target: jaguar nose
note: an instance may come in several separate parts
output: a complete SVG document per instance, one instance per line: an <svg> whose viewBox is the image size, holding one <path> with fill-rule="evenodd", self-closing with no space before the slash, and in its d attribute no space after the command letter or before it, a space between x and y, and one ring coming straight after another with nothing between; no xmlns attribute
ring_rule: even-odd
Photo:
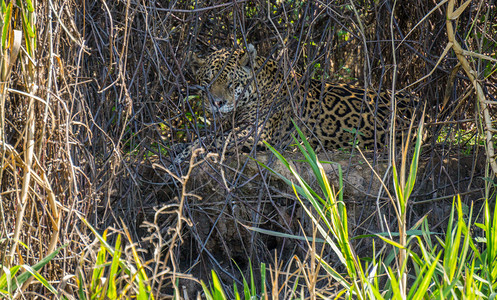
<svg viewBox="0 0 497 300"><path fill-rule="evenodd" d="M225 103L225 101L220 99L215 99L214 98L213 103L216 108L218 108L222 107Z"/></svg>

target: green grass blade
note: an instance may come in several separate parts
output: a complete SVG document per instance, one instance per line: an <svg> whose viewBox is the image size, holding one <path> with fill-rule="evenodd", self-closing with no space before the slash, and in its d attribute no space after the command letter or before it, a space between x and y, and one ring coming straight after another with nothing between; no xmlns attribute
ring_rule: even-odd
<svg viewBox="0 0 497 300"><path fill-rule="evenodd" d="M469 228L471 225L473 207L471 204L471 208L468 216L467 225L462 215L459 221L460 227L462 228L462 232L464 236L463 243L462 242L461 252L458 261L459 262L455 277L460 279L462 275L463 277L463 273L467 266L469 250L473 243ZM474 259L471 260L474 262Z"/></svg>
<svg viewBox="0 0 497 300"><path fill-rule="evenodd" d="M298 199L302 206L302 207L313 223L316 227L319 233L324 237L326 242L333 250L343 264L346 265L346 260L342 252L335 242L330 238L329 231L332 230L331 225L327 222L326 218L322 221L326 223L328 230L325 230L318 220L315 218L313 212L311 212L298 196L296 193ZM320 214L321 217L323 213L319 211L319 208L316 208ZM294 188L294 193L295 191L295 186L293 186Z"/></svg>
<svg viewBox="0 0 497 300"><path fill-rule="evenodd" d="M245 299L250 299L250 289L247 281L242 271L236 262L234 262L234 263L239 271L242 277L243 289ZM249 260L250 268L252 267L251 265L250 258Z"/></svg>
<svg viewBox="0 0 497 300"><path fill-rule="evenodd" d="M223 289L222 286L222 285L215 271L213 270L211 271L213 282L213 295L216 300L219 299L227 299Z"/></svg>
<svg viewBox="0 0 497 300"><path fill-rule="evenodd" d="M121 236L119 233L117 236L115 248L115 253L114 253L111 265L110 272L108 280L109 280L109 287L107 291L107 296L111 299L115 299L117 296L116 279L119 266L120 259L121 253L120 247L121 245ZM142 283L142 280L139 280L139 283Z"/></svg>
<svg viewBox="0 0 497 300"><path fill-rule="evenodd" d="M27 265L23 265L22 267L27 271L19 276L20 277L28 272L31 276L27 276L26 278L21 280L17 279L17 284L21 285L20 284L25 282L28 278L32 276L34 277L46 288L51 292L56 295L57 293L56 289L50 284L49 284L47 280L33 268Z"/></svg>
<svg viewBox="0 0 497 300"><path fill-rule="evenodd" d="M235 296L235 300L241 300L241 298L238 291L237 287L236 282L233 282L233 289Z"/></svg>
<svg viewBox="0 0 497 300"><path fill-rule="evenodd" d="M471 260L471 265L467 268L465 272L466 274L466 279L464 283L465 287L464 288L466 292L466 299L476 299L475 290L479 290L478 289L474 283L474 276L473 278L475 267L475 260Z"/></svg>
<svg viewBox="0 0 497 300"><path fill-rule="evenodd" d="M396 277L396 275L390 267L388 267L388 274L390 281L392 289L393 294L393 298L391 298L397 300L402 300L402 295L400 287L400 284Z"/></svg>
<svg viewBox="0 0 497 300"><path fill-rule="evenodd" d="M307 151L312 157L317 157L313 149L310 145L305 136L293 119L292 118L292 122L298 133L298 134L302 140ZM316 162L317 160L313 161Z"/></svg>
<svg viewBox="0 0 497 300"><path fill-rule="evenodd" d="M89 227L92 232L97 238L105 249L107 251L112 255L114 255L114 251L115 251L112 246L107 243L106 238L105 236L105 238L98 233L91 224L89 224L85 218L81 218L81 219L85 224L85 225ZM106 236L106 231L104 233Z"/></svg>
<svg viewBox="0 0 497 300"><path fill-rule="evenodd" d="M457 269L457 266L461 241L461 232L462 234L461 222L463 219L463 213L461 207L460 197L457 198L456 210L458 215L457 224L456 228L454 228L455 232L448 231L446 237L446 245L449 245L449 247L445 249L445 252L449 254L448 256L449 260L447 264L445 264L446 270L449 276L449 284L454 279L454 275Z"/></svg>
<svg viewBox="0 0 497 300"><path fill-rule="evenodd" d="M261 299L265 298L267 296L266 283L266 267L265 263L261 263Z"/></svg>
<svg viewBox="0 0 497 300"><path fill-rule="evenodd" d="M205 298L208 300L212 300L214 299L212 295L212 294L209 289L201 279L201 286L204 293Z"/></svg>
<svg viewBox="0 0 497 300"><path fill-rule="evenodd" d="M369 299L381 300L385 299L381 294L377 287L372 284L368 281L366 281L367 284L370 291L371 293L372 291L372 296L369 292L370 296ZM377 278L377 276L374 277Z"/></svg>
<svg viewBox="0 0 497 300"><path fill-rule="evenodd" d="M11 21L12 9L13 1L9 1L11 2L5 8L5 10L1 9L3 10L2 31L2 41L1 39L3 49L6 49L10 46L6 44L10 31L10 25ZM2 8L3 8L5 4L2 0Z"/></svg>
<svg viewBox="0 0 497 300"><path fill-rule="evenodd" d="M375 235L384 241L385 242L399 249L407 249L404 246L399 243L396 242L392 240L387 238L380 235Z"/></svg>
<svg viewBox="0 0 497 300"><path fill-rule="evenodd" d="M487 228L486 236L487 238L487 248L488 246L487 257L488 266L491 271L490 273L492 285L497 281L497 205L494 204L494 210L492 220L490 217L490 210L488 200L486 202L486 208L485 224Z"/></svg>
<svg viewBox="0 0 497 300"><path fill-rule="evenodd" d="M249 230L272 236L283 238L287 238L292 239L305 241L312 242L321 243L323 243L327 242L325 240L320 238L316 238L298 235L294 235L275 231L265 229L261 228L248 226L244 224L240 224L244 227Z"/></svg>
<svg viewBox="0 0 497 300"><path fill-rule="evenodd" d="M325 202L318 194L313 191L307 183L303 180L301 178L297 172L293 169L285 158L275 149L269 144L266 142L264 142L265 144L272 153L277 157L279 161L283 163L287 169L291 171L294 176L300 178L301 180L308 189L311 194L321 202L323 203ZM281 179L290 186L292 186L293 182L288 179L284 176L270 168L261 162L255 160L259 165L268 170ZM304 191L300 186L296 186L297 191L300 195L305 196L306 196Z"/></svg>
<svg viewBox="0 0 497 300"><path fill-rule="evenodd" d="M399 201L400 208L400 212L403 213L405 205L404 198L404 193L403 193L401 184L399 180L398 173L394 162L392 165L392 171L394 183L394 187L398 201Z"/></svg>
<svg viewBox="0 0 497 300"><path fill-rule="evenodd" d="M249 260L249 268L250 272L251 288L250 287L251 292L251 296L256 296L257 294L256 290L255 283L254 275L252 265L250 259Z"/></svg>
<svg viewBox="0 0 497 300"><path fill-rule="evenodd" d="M78 272L78 293L79 299L84 300L86 300L87 299L84 292L84 284L83 275L82 277L81 272Z"/></svg>
<svg viewBox="0 0 497 300"><path fill-rule="evenodd" d="M144 283L142 280L139 280L138 283L138 288L139 286L137 298L139 300L148 300L152 298L150 298ZM114 298L110 298L108 299L112 299Z"/></svg>
<svg viewBox="0 0 497 300"><path fill-rule="evenodd" d="M27 11L31 13L34 12L34 7L31 0L23 0L26 1L26 7Z"/></svg>
<svg viewBox="0 0 497 300"><path fill-rule="evenodd" d="M55 251L48 255L39 262L33 266L27 266L29 269L37 272L43 267L47 264L59 253L61 249L65 248L68 244L66 244L56 249ZM16 278L15 282L12 283L12 291L14 291L20 285L21 285L25 282L33 275L31 272L27 271L21 274Z"/></svg>
<svg viewBox="0 0 497 300"><path fill-rule="evenodd" d="M106 248L101 244L99 249L95 263L95 266L92 273L92 278L90 288L92 294L97 294L97 291L100 290L101 282L105 268L106 260ZM105 230L102 239L106 241L107 234L107 230Z"/></svg>
<svg viewBox="0 0 497 300"><path fill-rule="evenodd" d="M432 282L432 278L436 268L437 264L436 262L438 262L441 256L442 252L439 252L439 253L435 259L435 260L428 269L423 278L416 292L413 296L412 300L419 300L424 299L427 293L429 287Z"/></svg>
<svg viewBox="0 0 497 300"><path fill-rule="evenodd" d="M321 265L327 273L331 276L340 284L348 290L350 289L351 284L337 271L332 267L318 255L316 253L316 256Z"/></svg>
<svg viewBox="0 0 497 300"><path fill-rule="evenodd" d="M447 228L447 232L446 237L442 245L444 249L448 250L453 248L452 243L453 241L451 237L453 229L454 216L455 206L455 198L452 205L452 207ZM444 252L443 265L445 270L447 271L449 270L449 266L451 259L451 251L446 251Z"/></svg>
<svg viewBox="0 0 497 300"><path fill-rule="evenodd" d="M415 276L415 280L409 288L409 292L407 296L407 299L413 299L413 296L415 292L419 289L420 282L424 279L423 275L426 271L426 270L429 266L430 265L423 261L423 264L420 265L416 263L414 263ZM411 255L416 255L412 253L411 253ZM419 260L419 257L416 258Z"/></svg>
<svg viewBox="0 0 497 300"><path fill-rule="evenodd" d="M410 172L408 177L404 191L404 199L407 201L409 198L415 185L418 167L419 158L421 150L422 140L423 119L422 117L419 127L418 126L417 138L413 156L410 168Z"/></svg>
<svg viewBox="0 0 497 300"><path fill-rule="evenodd" d="M3 267L4 274L0 277L0 289L4 289L7 287L9 294L12 294L12 278L16 275L20 268L20 266L14 266L9 269L5 267Z"/></svg>
<svg viewBox="0 0 497 300"><path fill-rule="evenodd" d="M337 163L338 171L339 186L339 190L337 194L338 198L340 203L344 203L343 198L343 192L344 188L343 181L343 173L341 165ZM343 214L343 210L341 213ZM345 207L344 205L343 207Z"/></svg>

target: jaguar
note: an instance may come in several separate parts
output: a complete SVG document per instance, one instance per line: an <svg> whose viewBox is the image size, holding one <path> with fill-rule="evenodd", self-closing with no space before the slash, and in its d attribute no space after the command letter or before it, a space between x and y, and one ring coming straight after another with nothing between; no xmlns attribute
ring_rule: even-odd
<svg viewBox="0 0 497 300"><path fill-rule="evenodd" d="M293 119L304 129L311 145L328 149L350 148L356 145L360 147L372 149L385 146L388 141L392 93L388 91L378 93L372 90L367 90L352 85L313 79L303 81L301 76L293 72L287 72L281 68L276 60L257 55L257 51L252 44L248 44L246 50L220 49L202 57L191 53L190 65L198 85L205 110L210 118L217 124L216 128L223 128L222 132L215 137L204 137L189 145L176 157L175 162L184 161L191 153L194 148L225 145L229 148L242 146L251 149L262 145L261 141L266 141L270 144L284 146L292 142L291 134L294 130ZM396 93L394 98L400 115L405 120L411 118L414 108L410 93Z"/></svg>

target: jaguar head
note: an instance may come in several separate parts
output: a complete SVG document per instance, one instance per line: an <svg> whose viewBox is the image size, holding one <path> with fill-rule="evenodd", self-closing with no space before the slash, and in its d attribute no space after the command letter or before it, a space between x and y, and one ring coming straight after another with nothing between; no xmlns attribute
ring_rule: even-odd
<svg viewBox="0 0 497 300"><path fill-rule="evenodd" d="M234 51L226 49L222 49L214 52L203 58L198 57L194 54L192 54L191 66L197 81L201 87L201 96L209 113L223 118L228 116L232 116L234 112L242 113L249 108L251 96L256 93L256 86L251 66L252 63L255 69L257 53L253 45L249 44L246 51Z"/></svg>

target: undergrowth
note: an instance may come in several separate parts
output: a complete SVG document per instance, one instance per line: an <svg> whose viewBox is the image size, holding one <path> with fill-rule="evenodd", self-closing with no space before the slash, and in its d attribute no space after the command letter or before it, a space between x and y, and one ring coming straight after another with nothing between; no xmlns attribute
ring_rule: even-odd
<svg viewBox="0 0 497 300"><path fill-rule="evenodd" d="M201 163L191 159L189 168L171 167L177 144L191 142L203 134L226 135L203 117L204 108L188 64L191 51L203 52L221 47L238 47L253 43L262 55L277 60L286 76L301 72L302 86L311 78L342 81L360 80L362 86L376 90L411 87L426 100L439 140L435 135L432 145L442 144L442 155L433 158L427 177L446 173L447 145L473 145L471 173L468 186L483 176L484 184L477 187L486 193L496 186L494 145L497 60L495 1L404 1L401 7L397 1L188 1L0 0L0 299L56 298L61 299L141 299L186 298L192 290L218 300L235 295L245 299L330 297L367 298L448 298L489 299L496 296L497 223L492 198L487 196L481 217L456 196L445 232L431 232L425 215L409 228L406 218L415 181L418 150L403 148L398 169L393 158L387 173L396 175L378 197L386 195L398 218L395 229L382 223L384 229L375 234L352 236L341 176L335 190L324 173L322 164L305 141L301 149L320 187L312 189L281 155L272 149L293 174L293 179L280 177L292 187L299 202L314 225L315 235L306 237L259 228L262 212L252 208L251 232L304 241L309 249L304 257L291 254L288 262L274 254L274 261L261 263L268 251L249 244L244 261L255 260L248 276L240 267L241 281L226 286L216 274L202 271L223 265L206 248L219 228L207 222L234 215L202 201L190 184ZM255 175L228 180L223 172L214 193L226 193L222 209L254 197L238 192L253 182ZM451 186L451 196L464 179L462 174L455 182L434 181L429 196L449 190L436 185ZM357 255L351 245L358 240L371 244L371 255ZM272 197L275 188L264 183L256 191ZM262 217L269 222L281 217L273 211ZM210 168L200 184L218 175ZM194 223L194 215L204 213L203 224ZM478 164L479 153L488 158L484 164ZM406 153L416 153L409 165ZM203 241L199 231L208 231ZM378 212L380 223L386 217ZM453 123L454 130L443 128ZM213 281L204 283L210 274Z"/></svg>
<svg viewBox="0 0 497 300"><path fill-rule="evenodd" d="M254 285L248 286L244 280L243 290L246 299L267 299L266 291L272 291L271 299L302 299L307 298L344 299L492 299L496 296L497 278L497 206L491 207L488 200L485 201L483 223L476 222L472 206L466 213L460 197L454 198L448 223L444 234L430 231L426 216L422 217L410 228L405 227L410 193L415 183L418 159L421 148L421 138L417 138L412 161L409 165L402 165L400 169L409 171L406 177L393 168L395 195L391 196L392 205L397 206L398 230L387 227L387 231L369 235L350 236L347 206L342 197L341 171L338 191L331 185L321 164L303 133L297 128L303 146L294 139L319 185L319 190L312 189L310 184L304 181L287 160L278 151L267 144L273 153L293 173L294 179L286 178L265 166L292 187L301 204L317 231L316 236L308 237L308 257L291 276L279 281L272 278L284 272L278 271L276 265L271 268L271 281L262 273L262 286L256 295ZM213 270L213 281L208 289L207 284L201 284L208 299L227 299L223 287ZM372 247L372 257L357 257L351 242L355 239L369 239ZM337 263L322 259L322 252L333 251L339 263L339 268L333 266ZM339 283L332 288L328 285L317 283L321 281ZM258 231L262 233L283 237L279 232ZM482 235L474 235L474 225L482 230ZM240 299L236 284L233 284L233 294ZM254 275L251 268L250 275L253 281ZM422 125L417 132L421 136ZM398 178L406 178L404 183ZM295 240L301 236L293 236Z"/></svg>

